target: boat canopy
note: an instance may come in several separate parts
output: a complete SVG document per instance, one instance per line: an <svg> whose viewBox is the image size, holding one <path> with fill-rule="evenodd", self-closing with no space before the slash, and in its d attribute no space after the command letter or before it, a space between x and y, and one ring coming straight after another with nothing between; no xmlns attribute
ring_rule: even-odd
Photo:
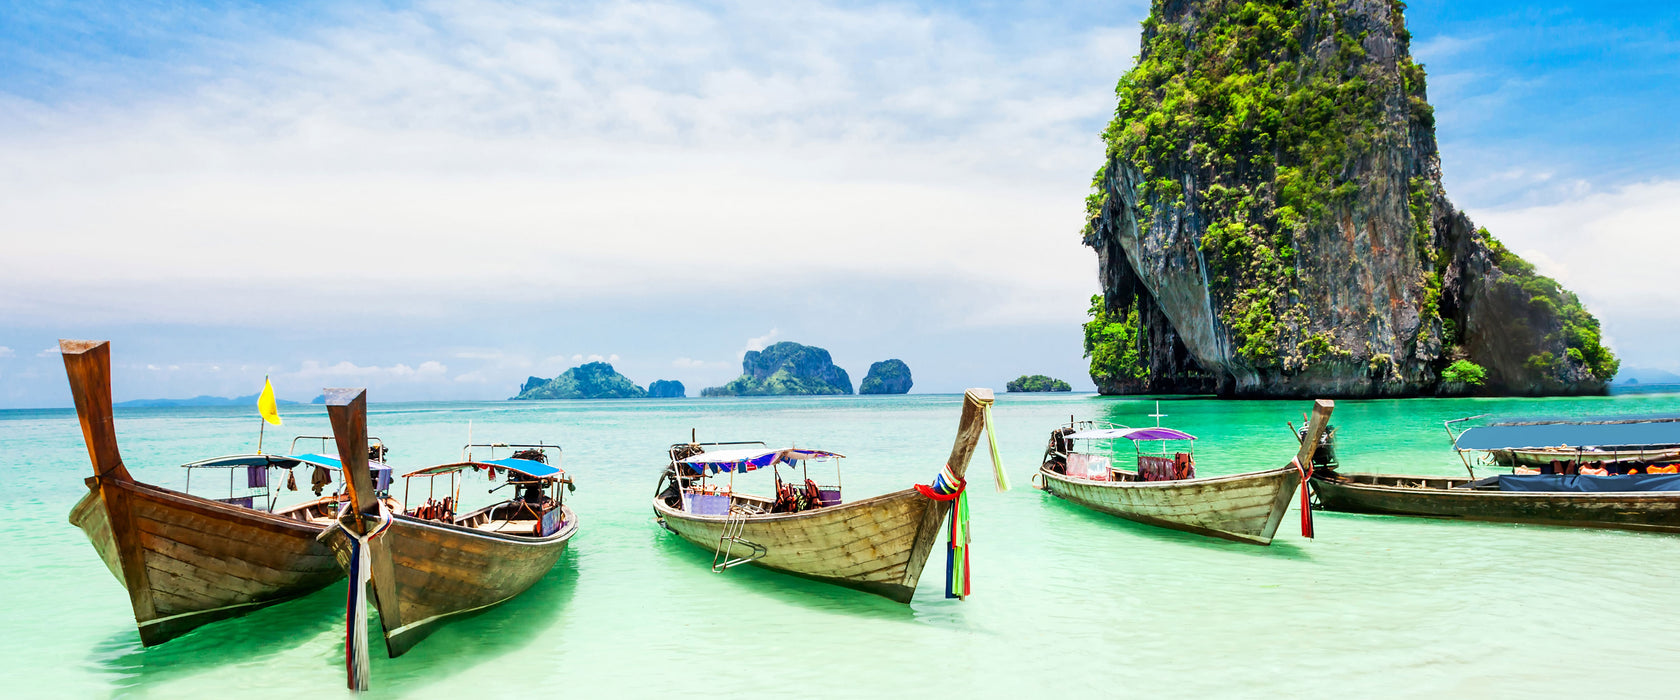
<svg viewBox="0 0 1680 700"><path fill-rule="evenodd" d="M748 472L778 463L793 466L796 462L805 460L844 457L840 454L826 451L792 448L780 449L743 448L705 452L680 460L680 463L688 465L699 471L720 472Z"/></svg>
<svg viewBox="0 0 1680 700"><path fill-rule="evenodd" d="M533 460L506 458L491 460L476 460L433 466L405 474L404 478L423 476L435 476L457 472L470 468L480 469L489 468L501 468L534 479L550 479L562 476L565 472L557 466L547 464Z"/></svg>
<svg viewBox="0 0 1680 700"><path fill-rule="evenodd" d="M1455 443L1456 449L1480 451L1558 447L1619 447L1680 445L1680 420L1591 423L1560 422L1556 423L1495 425L1470 428L1459 435Z"/></svg>
<svg viewBox="0 0 1680 700"><path fill-rule="evenodd" d="M252 454L225 456L188 463L181 466L188 468L229 468L262 466L287 469L302 465L314 466L335 470L342 470L342 465L338 457L311 453L295 455ZM369 463L372 472L391 471L389 466L376 462Z"/></svg>
<svg viewBox="0 0 1680 700"><path fill-rule="evenodd" d="M1127 439L1135 441L1174 440L1197 440L1195 436L1174 429L1158 427L1146 427L1144 428L1118 428L1083 430L1064 436L1067 440L1084 439Z"/></svg>

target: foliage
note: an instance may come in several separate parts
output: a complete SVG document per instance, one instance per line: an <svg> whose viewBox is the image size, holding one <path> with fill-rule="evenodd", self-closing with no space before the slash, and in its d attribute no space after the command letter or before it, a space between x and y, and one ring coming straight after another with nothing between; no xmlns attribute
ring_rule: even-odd
<svg viewBox="0 0 1680 700"><path fill-rule="evenodd" d="M1071 387L1067 382L1044 375L1023 375L1020 377L1007 383L1006 388L1010 392L1066 392L1071 391Z"/></svg>
<svg viewBox="0 0 1680 700"><path fill-rule="evenodd" d="M1084 357L1090 358L1090 376L1100 385L1120 380L1142 380L1149 376L1145 353L1147 332L1135 304L1113 313L1107 310L1105 296L1093 295L1088 313L1090 320L1084 324Z"/></svg>
<svg viewBox="0 0 1680 700"><path fill-rule="evenodd" d="M1485 368L1468 360L1461 359L1454 362L1443 371L1441 377L1444 382L1460 383L1471 386L1479 386L1485 383L1486 377L1486 372Z"/></svg>
<svg viewBox="0 0 1680 700"><path fill-rule="evenodd" d="M1331 212L1351 201L1359 185L1343 175L1348 163L1386 140L1405 138L1407 124L1384 123L1384 102L1398 90L1426 108L1423 68L1403 55L1397 76L1383 71L1379 62L1368 60L1346 0L1206 0L1189 26L1160 18L1159 7L1144 24L1144 46L1136 66L1118 82L1116 114L1104 133L1109 158L1134 166L1144 180L1137 189L1140 226L1147 231L1156 212L1186 205L1186 192L1173 173L1195 172L1204 189L1196 212L1208 223L1200 243L1222 319L1230 325L1244 358L1259 367L1277 362L1282 314L1295 284L1298 239L1310 227L1331 218ZM1107 163L1092 182L1097 192L1087 199L1088 217L1096 219L1106 202ZM1394 20L1403 29L1402 5L1393 6Z"/></svg>
<svg viewBox="0 0 1680 700"><path fill-rule="evenodd" d="M686 389L680 381L674 380L656 380L647 387L647 394L649 398L683 398L686 394Z"/></svg>

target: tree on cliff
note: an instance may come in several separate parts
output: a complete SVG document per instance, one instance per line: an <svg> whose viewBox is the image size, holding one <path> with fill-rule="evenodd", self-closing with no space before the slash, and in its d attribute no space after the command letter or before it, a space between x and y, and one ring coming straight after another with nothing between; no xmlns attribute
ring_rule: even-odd
<svg viewBox="0 0 1680 700"><path fill-rule="evenodd" d="M910 369L906 363L898 359L890 359L884 361L873 363L858 388L858 393L862 395L881 394L906 394L913 385Z"/></svg>
<svg viewBox="0 0 1680 700"><path fill-rule="evenodd" d="M1103 393L1214 391L1240 395L1407 395L1464 390L1465 382L1441 382L1441 372L1461 359L1487 369L1484 391L1531 394L1602 392L1619 364L1601 341L1598 322L1573 295L1542 275L1455 209L1444 193L1423 67L1411 60L1402 3L1397 0L1157 0L1145 22L1138 64L1118 82L1116 115L1105 131L1106 161L1094 177L1083 241L1097 250L1103 294L1093 300L1084 340L1093 379Z"/></svg>

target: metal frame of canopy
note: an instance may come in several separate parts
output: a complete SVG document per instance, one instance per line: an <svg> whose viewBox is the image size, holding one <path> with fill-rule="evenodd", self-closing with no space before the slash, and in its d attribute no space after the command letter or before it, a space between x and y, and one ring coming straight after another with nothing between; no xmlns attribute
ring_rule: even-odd
<svg viewBox="0 0 1680 700"><path fill-rule="evenodd" d="M779 468L783 463L797 462L802 471L801 477L807 482L814 483L809 477L809 462L833 460L835 464L836 482L833 491L837 494L843 493L841 462L846 456L834 452L793 447L777 449L762 441L694 442L691 433L691 442L673 445L668 450L673 465L680 465L694 472L694 476L684 476L679 473L678 478L688 480L688 485L678 483L679 490L691 493L709 493L706 488L712 475L724 471L715 465L731 464L729 481L722 493L734 494L734 477L736 473L747 473L769 466L780 480ZM711 453L715 457L721 453L699 452L680 459L676 457L676 450L681 447L697 447L740 446L755 445L765 448L750 454L774 458L762 465L752 465L750 460L730 460L725 463L694 459ZM728 451L748 454L747 449ZM708 469L709 464L715 468Z"/></svg>
<svg viewBox="0 0 1680 700"><path fill-rule="evenodd" d="M1573 461L1612 462L1646 457L1655 452L1680 449L1680 417L1670 416L1568 420L1559 419L1511 420L1467 428L1458 434L1453 434L1453 424L1489 417L1483 414L1443 422L1447 432L1472 479L1477 478L1465 452L1479 452L1484 463L1495 461L1496 453L1506 452L1513 470L1519 464L1514 454L1524 451L1555 451L1559 458L1573 456Z"/></svg>
<svg viewBox="0 0 1680 700"><path fill-rule="evenodd" d="M193 469L226 469L229 475L228 494L224 502L236 499L263 497L266 501L266 512L272 512L278 501L279 491L267 485L264 477L263 493L249 493L243 496L235 495L238 488L235 484L236 468L264 466L269 469L288 470L302 464L324 468L330 471L341 471L341 466L335 456L322 453L298 453L296 444L301 440L320 440L323 453L331 436L295 436L291 442L288 454L259 453L227 455L190 462L179 466L187 470L186 482L182 492L190 494ZM369 436L369 444L377 446L380 456L384 455L388 449L378 437ZM370 470L391 472L390 467L379 461L370 461ZM246 491L259 487L247 485Z"/></svg>
<svg viewBox="0 0 1680 700"><path fill-rule="evenodd" d="M510 485L542 484L551 489L550 497L559 505L563 505L563 490L557 487L563 483L575 491L575 485L560 464L564 456L562 446L541 442L533 444L495 442L491 443L470 443L462 447L463 461L427 467L403 474L404 488L402 507L405 513L408 509L409 486L412 478L428 478L428 500L435 500L435 478L446 474L450 476L450 505L459 505L461 482L458 476L466 469L503 469L510 472L509 478L502 484L486 491L491 493ZM548 460L549 450L555 451L552 461L539 461L514 458L495 459L496 448L510 449L516 454L524 450L537 450ZM552 469L552 473L536 474L536 469L519 466L513 462L527 462ZM479 461L473 457L473 448L489 448L491 458ZM517 473L528 478L524 481L515 481L510 474Z"/></svg>

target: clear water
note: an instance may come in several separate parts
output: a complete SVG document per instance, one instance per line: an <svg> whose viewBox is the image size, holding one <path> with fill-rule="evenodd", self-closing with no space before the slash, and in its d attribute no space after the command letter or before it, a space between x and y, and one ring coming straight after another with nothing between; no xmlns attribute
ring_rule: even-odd
<svg viewBox="0 0 1680 700"><path fill-rule="evenodd" d="M697 429L702 440L756 439L842 451L846 496L853 499L928 481L950 449L960 396L373 405L369 430L387 441L399 468L456 458L471 419L476 440L559 441L579 486L574 500L583 528L556 571L520 598L446 626L401 659L385 659L376 639L372 671L375 696L479 697L531 693L568 696L900 696L955 692L973 696L1106 695L1461 695L1667 694L1680 664L1680 616L1672 615L1673 583L1680 572L1680 536L1318 513L1316 541L1301 539L1293 513L1268 549L1136 525L1075 507L1026 486L1050 428L1072 415L1143 426L1154 403L1080 396L999 396L994 420L1015 491L999 495L986 486L984 457L973 467L974 596L963 603L942 598L943 562L931 562L911 606L750 567L710 574L711 556L654 526L648 502L667 447ZM206 627L155 649L141 648L123 591L66 516L90 471L72 411L0 411L0 504L0 651L8 696L303 696L342 689L342 582L311 596ZM1338 404L1342 462L1349 471L1455 474L1464 471L1448 447L1440 421L1472 414L1594 414L1680 411L1680 395L1640 395L1590 399L1347 401ZM242 408L119 410L117 424L125 460L139 479L179 487L184 461L253 449L258 418ZM1163 401L1167 424L1197 434L1200 473L1231 473L1284 464L1295 446L1284 420L1299 420L1308 403L1198 400ZM280 435L329 433L321 407L291 407Z"/></svg>

